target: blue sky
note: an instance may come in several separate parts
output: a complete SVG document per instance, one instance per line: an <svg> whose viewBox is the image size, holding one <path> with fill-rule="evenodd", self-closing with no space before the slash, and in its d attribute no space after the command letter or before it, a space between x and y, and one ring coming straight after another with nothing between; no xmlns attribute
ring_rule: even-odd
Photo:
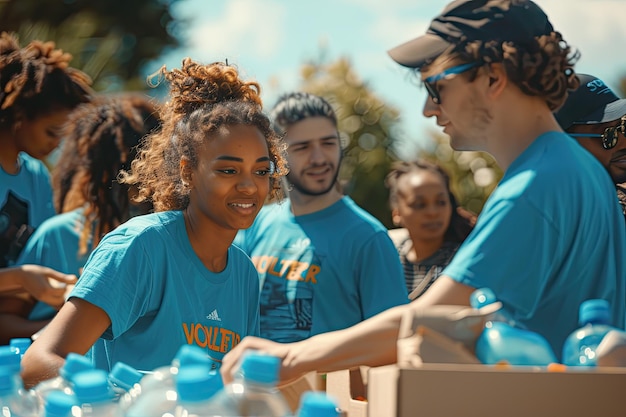
<svg viewBox="0 0 626 417"><path fill-rule="evenodd" d="M183 46L164 55L146 70L151 73L164 63L169 68L179 67L183 58L188 56L197 61L206 63L225 59L237 65L245 77L257 80L262 85L262 95L267 108L271 107L280 93L299 88L299 68L306 61L318 56L323 47L330 61L347 56L356 72L384 102L397 108L401 113L401 126L403 141L409 150L422 145L429 136L428 130L438 130L433 120L424 118L420 113L427 93L409 81L405 69L394 63L386 53L388 49L423 33L431 20L449 1L445 0L180 0L172 10L175 16L191 20L182 33ZM620 77L626 76L626 60L622 51L626 42L626 0L536 0L537 4L547 13L554 26L570 44L577 47L583 55L577 65L577 72L596 74L616 90Z"/></svg>

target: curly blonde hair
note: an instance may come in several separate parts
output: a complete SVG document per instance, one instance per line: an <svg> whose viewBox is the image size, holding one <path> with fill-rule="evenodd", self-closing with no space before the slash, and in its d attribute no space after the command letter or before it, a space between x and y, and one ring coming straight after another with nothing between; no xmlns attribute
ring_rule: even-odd
<svg viewBox="0 0 626 417"><path fill-rule="evenodd" d="M170 100L163 106L161 116L163 123L162 130L148 137L144 148L131 166L131 172L121 171L120 182L136 184L139 190L137 202L152 201L155 211L182 210L188 206L190 190L184 186L180 174L180 160L186 159L189 167L194 170L198 163L198 149L202 143L224 126L233 125L249 125L257 127L266 140L272 162L275 168L270 175L271 197L280 200L283 192L280 179L287 172L286 147L283 141L271 128L269 118L263 113L258 82L240 80L237 68L219 61L205 66L185 58L181 68L168 71L163 66L156 74L168 81L170 86Z"/></svg>
<svg viewBox="0 0 626 417"><path fill-rule="evenodd" d="M580 57L579 52L567 44L559 32L554 31L549 34L543 35L524 43L489 41L469 41L457 45L449 52L437 58L436 63L444 59L452 59L462 62L502 63L509 79L526 95L542 97L550 109L554 111L562 105L566 99L568 90L575 90L580 84L573 67ZM475 77L480 67L467 72L469 78ZM427 71L428 64L421 69Z"/></svg>
<svg viewBox="0 0 626 417"><path fill-rule="evenodd" d="M25 120L31 120L39 116L45 115L59 108L72 109L81 103L88 102L93 93L90 86L92 82L89 76L83 72L69 66L72 56L55 47L54 42L44 42L36 40L21 48L16 36L3 31L0 35L0 129L15 129Z"/></svg>

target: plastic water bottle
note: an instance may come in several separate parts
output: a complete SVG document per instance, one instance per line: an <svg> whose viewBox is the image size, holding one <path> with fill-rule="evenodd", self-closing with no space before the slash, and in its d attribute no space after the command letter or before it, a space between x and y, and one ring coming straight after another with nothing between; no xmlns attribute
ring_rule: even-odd
<svg viewBox="0 0 626 417"><path fill-rule="evenodd" d="M335 399L322 392L308 391L302 395L297 417L339 417L340 413L338 403Z"/></svg>
<svg viewBox="0 0 626 417"><path fill-rule="evenodd" d="M15 370L8 366L0 366L0 414L4 417L38 417L38 408L36 399L33 394L21 388L21 381L19 385L16 382L19 376L19 372L16 374Z"/></svg>
<svg viewBox="0 0 626 417"><path fill-rule="evenodd" d="M250 352L243 357L241 366L236 375L233 382L223 387L225 388L216 394L210 404L212 415L219 416L255 416L278 417L291 416L291 411L285 399L276 387L279 375L280 361L277 357Z"/></svg>
<svg viewBox="0 0 626 417"><path fill-rule="evenodd" d="M611 315L609 301L598 299L592 299L582 302L579 308L579 324L581 327L570 334L566 339L563 348L562 358L563 364L570 366L595 366L597 361L596 350L604 337L610 330L618 330L611 323Z"/></svg>
<svg viewBox="0 0 626 417"><path fill-rule="evenodd" d="M485 327L477 339L475 351L477 357L483 364L496 364L504 362L516 366L525 366L529 365L544 366L557 362L556 356L547 340L541 334L516 326L516 322L505 311L499 310L497 315L485 323ZM470 303L475 309L497 302L494 292L487 288L482 288L475 291L470 297Z"/></svg>
<svg viewBox="0 0 626 417"><path fill-rule="evenodd" d="M211 410L210 401L213 396L223 388L221 376L215 371L211 370L210 366L202 365L190 365L181 367L177 376L176 383L178 394L178 403L174 415L177 417L207 417L215 415Z"/></svg>
<svg viewBox="0 0 626 417"><path fill-rule="evenodd" d="M494 292L489 288L484 287L475 290L470 296L470 303L471 307L478 309L494 303L498 301ZM503 308L500 308L499 310L491 314L488 321L495 321L507 323L511 326L519 328L525 328L525 326L513 319L510 313Z"/></svg>
<svg viewBox="0 0 626 417"><path fill-rule="evenodd" d="M119 410L116 403L113 401L114 395L108 381L108 372L98 369L93 369L80 372L74 376L73 381L74 392L81 410L81 417L119 417Z"/></svg>
<svg viewBox="0 0 626 417"><path fill-rule="evenodd" d="M22 380L20 376L21 366L21 356L18 350L8 345L3 345L5 346L0 346L0 368L7 368L9 372L11 372L14 379L14 386L18 389L23 389L23 384Z"/></svg>
<svg viewBox="0 0 626 417"><path fill-rule="evenodd" d="M73 395L67 394L61 391L54 391L49 393L46 398L43 410L42 417L73 417L72 410L73 407L78 405L76 397Z"/></svg>
<svg viewBox="0 0 626 417"><path fill-rule="evenodd" d="M144 375L137 370L124 362L116 362L108 376L108 379L114 394L114 401L118 401L122 396L126 394L140 381L143 376Z"/></svg>
<svg viewBox="0 0 626 417"><path fill-rule="evenodd" d="M23 356L26 351L30 346L32 342L33 341L29 338L12 338L11 340L10 338L9 346L17 350L21 357L23 357Z"/></svg>
<svg viewBox="0 0 626 417"><path fill-rule="evenodd" d="M59 391L69 395L74 394L72 380L78 373L89 370L93 370L94 366L89 358L76 353L69 353L66 357L64 365L59 370L59 375L53 378L41 382L30 390L36 395L39 403L40 409L43 409L46 397L52 392Z"/></svg>
<svg viewBox="0 0 626 417"><path fill-rule="evenodd" d="M203 349L194 345L182 345L169 366L160 367L144 375L138 383L119 399L119 407L127 417L143 417L155 415L159 415L160 410L173 410L177 404L178 395L176 388L176 379L180 368L197 364L202 364L210 367L212 361Z"/></svg>

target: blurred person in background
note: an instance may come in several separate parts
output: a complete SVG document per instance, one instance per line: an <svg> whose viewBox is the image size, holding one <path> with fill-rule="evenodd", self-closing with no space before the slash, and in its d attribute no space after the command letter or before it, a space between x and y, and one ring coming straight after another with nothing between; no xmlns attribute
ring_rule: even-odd
<svg viewBox="0 0 626 417"><path fill-rule="evenodd" d="M389 200L393 222L398 228L389 230L389 234L397 248L404 271L405 281L410 299L415 299L424 293L441 274L456 252L459 246L470 233L476 220L476 216L458 206L456 199L450 188L449 176L441 166L429 161L421 159L412 161L398 161L393 164L385 182L389 192Z"/></svg>
<svg viewBox="0 0 626 417"><path fill-rule="evenodd" d="M582 83L579 88L569 93L567 100L564 104L555 114L560 126L586 149L599 160L606 169L615 183L619 200L626 220L626 99L620 99L600 78L587 74L577 74Z"/></svg>
<svg viewBox="0 0 626 417"><path fill-rule="evenodd" d="M58 271L79 276L88 257L104 235L135 215L148 213L152 208L150 203L139 205L132 202L132 195L137 192L116 180L121 169L128 170L139 151L139 146L144 136L158 129L160 123L157 110L150 99L139 94L126 93L113 96L96 96L93 101L79 105L69 116L60 133L63 143L59 159L53 170L52 177L56 210L61 213L45 221L35 230L15 264L34 264L49 267ZM0 306L0 328L2 340L8 340L13 337L29 337L42 328L54 315L60 306L40 303L26 292L15 298L22 301L22 305L16 306L18 300L10 300L15 314L10 314L7 304Z"/></svg>

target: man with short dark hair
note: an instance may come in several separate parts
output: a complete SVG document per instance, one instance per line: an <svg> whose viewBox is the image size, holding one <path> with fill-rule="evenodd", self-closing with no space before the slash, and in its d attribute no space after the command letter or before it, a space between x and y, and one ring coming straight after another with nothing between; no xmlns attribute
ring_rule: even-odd
<svg viewBox="0 0 626 417"><path fill-rule="evenodd" d="M581 81L581 85L577 90L570 92L565 104L554 114L562 129L571 135L586 149L599 160L606 169L616 185L618 198L622 207L623 212L626 218L626 99L621 99L600 79L592 75L578 73L578 77Z"/></svg>

